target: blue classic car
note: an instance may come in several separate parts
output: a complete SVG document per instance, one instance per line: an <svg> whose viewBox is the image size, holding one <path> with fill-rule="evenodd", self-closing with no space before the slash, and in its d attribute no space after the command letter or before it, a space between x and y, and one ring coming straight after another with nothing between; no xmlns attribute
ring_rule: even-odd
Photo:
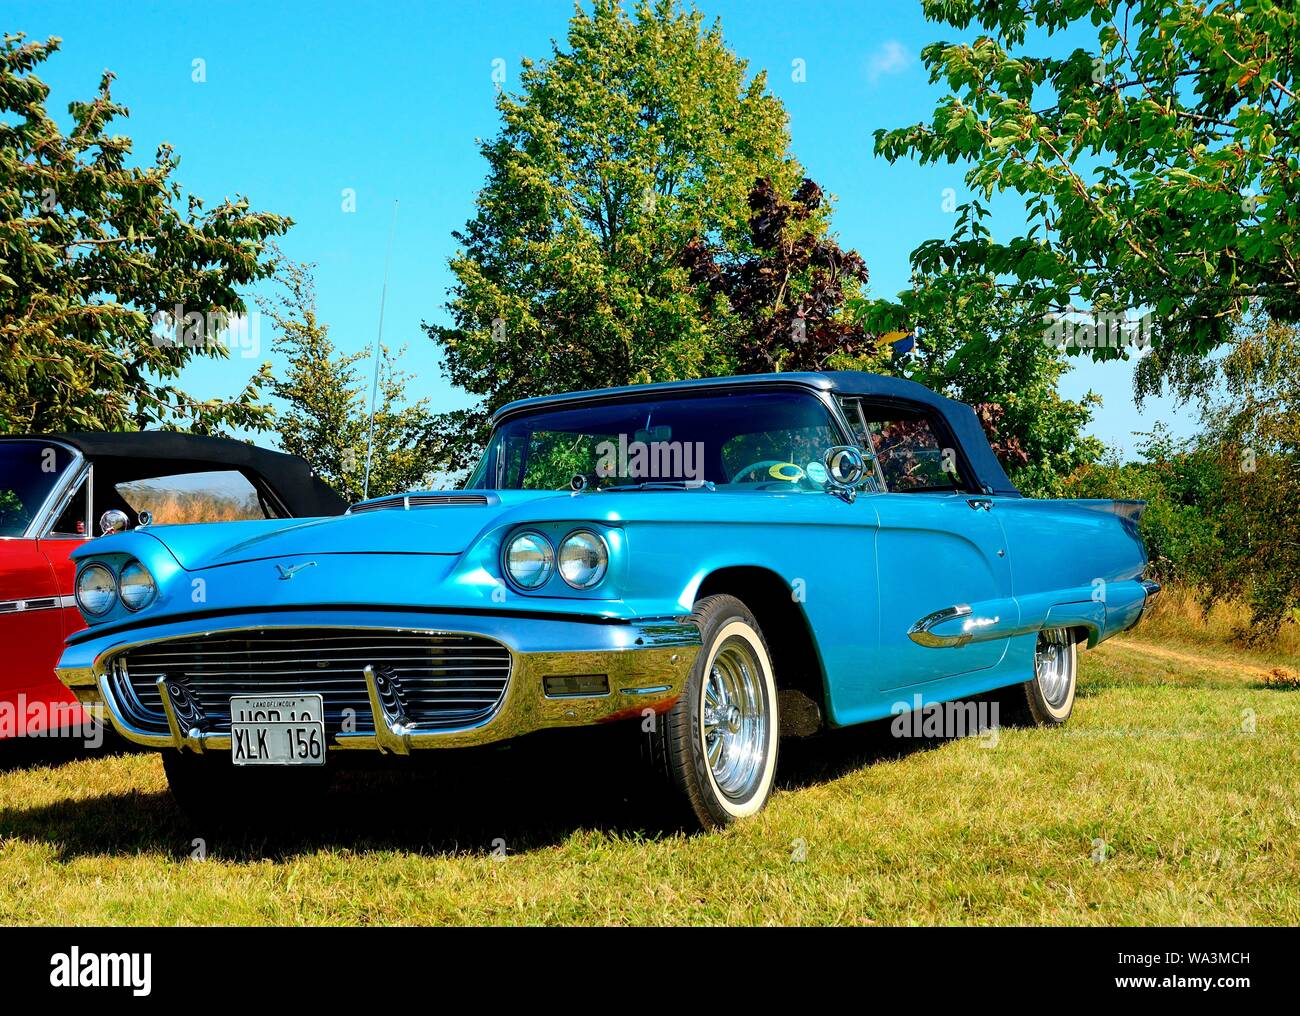
<svg viewBox="0 0 1300 1016"><path fill-rule="evenodd" d="M519 401L497 412L490 442L464 490L393 495L356 504L345 517L139 528L98 538L77 552L76 596L90 628L69 638L58 673L83 703L102 705L123 737L162 750L172 791L186 808L206 813L280 806L324 782L329 754L350 749L393 754L497 742L546 728L628 721L700 824L717 828L761 809L771 793L780 739L984 695L1029 723L1064 724L1074 706L1077 652L1136 624L1157 585L1142 578L1147 559L1136 525L1140 502L1032 500L1020 496L993 455L973 410L908 381L853 372L779 374L648 385Z"/></svg>

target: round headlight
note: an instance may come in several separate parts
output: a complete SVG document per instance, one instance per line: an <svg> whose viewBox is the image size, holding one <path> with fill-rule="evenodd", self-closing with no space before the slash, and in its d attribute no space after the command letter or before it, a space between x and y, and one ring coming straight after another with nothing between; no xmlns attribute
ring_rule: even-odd
<svg viewBox="0 0 1300 1016"><path fill-rule="evenodd" d="M75 595L79 607L88 615L99 616L110 610L116 597L116 582L110 570L102 565L93 564L84 568L77 577Z"/></svg>
<svg viewBox="0 0 1300 1016"><path fill-rule="evenodd" d="M586 589L599 583L605 575L608 567L608 553L604 542L596 533L580 530L570 534L561 542L558 555L558 570L564 581L573 588Z"/></svg>
<svg viewBox="0 0 1300 1016"><path fill-rule="evenodd" d="M138 610L148 605L156 594L156 585L151 575L145 567L137 561L132 561L121 570L118 583L121 600L128 609Z"/></svg>
<svg viewBox="0 0 1300 1016"><path fill-rule="evenodd" d="M549 542L539 533L526 532L515 536L507 546L505 558L506 568L512 580L520 587L526 589L536 589L548 580L553 570L554 562L554 552Z"/></svg>

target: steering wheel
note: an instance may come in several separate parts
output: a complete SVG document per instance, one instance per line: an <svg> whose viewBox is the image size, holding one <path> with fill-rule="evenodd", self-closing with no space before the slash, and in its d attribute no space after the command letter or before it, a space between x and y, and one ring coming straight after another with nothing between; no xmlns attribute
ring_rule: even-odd
<svg viewBox="0 0 1300 1016"><path fill-rule="evenodd" d="M805 471L797 464L790 461L774 460L762 460L751 464L736 472L731 479L731 483L741 482L741 478L748 474L763 470L767 476L754 476L754 482L798 482L804 478ZM779 467L785 475L780 475L774 467Z"/></svg>

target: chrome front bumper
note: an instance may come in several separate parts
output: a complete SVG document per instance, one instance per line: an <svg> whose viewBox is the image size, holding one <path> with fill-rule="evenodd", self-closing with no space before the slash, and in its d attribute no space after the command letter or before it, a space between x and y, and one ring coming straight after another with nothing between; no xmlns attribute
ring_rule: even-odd
<svg viewBox="0 0 1300 1016"><path fill-rule="evenodd" d="M505 692L495 712L470 726L429 728L412 722L385 701L380 679L369 666L364 673L373 722L367 730L362 716L356 731L337 731L328 738L332 749L366 749L403 755L414 749L468 746L507 740L542 728L591 725L666 710L679 698L701 642L696 627L674 618L629 622L583 621L555 618L369 611L295 612L182 620L96 636L93 630L79 634L64 652L57 668L59 678L84 705L101 704L118 732L127 739L147 747L189 749L197 752L230 751L230 731L191 726L178 716L169 696L163 696L167 733L141 728L124 708L109 674L115 660L131 650L170 640L280 629L370 629L432 635L473 635L495 640L508 649L512 664ZM609 690L591 694L546 694L545 678L605 675ZM257 694L260 690L252 680L240 694Z"/></svg>

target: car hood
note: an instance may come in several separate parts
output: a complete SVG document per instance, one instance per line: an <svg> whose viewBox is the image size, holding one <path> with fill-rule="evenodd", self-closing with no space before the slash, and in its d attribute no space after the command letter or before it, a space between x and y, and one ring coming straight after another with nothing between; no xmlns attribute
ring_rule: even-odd
<svg viewBox="0 0 1300 1016"><path fill-rule="evenodd" d="M338 517L152 526L93 539L73 554L76 560L109 553L140 553L138 540L145 538L161 543L182 570L195 571L266 560L291 563L297 558L336 555L460 555L491 534L517 525L560 521L586 521L616 525L629 520L672 523L693 522L704 524L772 519L774 512L789 518L828 521L825 514L843 502L799 494L759 493L714 493L702 490L658 492L483 491L487 504L452 504L374 509Z"/></svg>
<svg viewBox="0 0 1300 1016"><path fill-rule="evenodd" d="M310 555L349 554L408 554L453 555L462 553L485 531L508 520L521 505L564 496L549 492L505 492L491 497L486 505L441 505L411 509L393 508L328 518L252 521L152 527L144 531L165 545L182 568L191 571L251 561Z"/></svg>

